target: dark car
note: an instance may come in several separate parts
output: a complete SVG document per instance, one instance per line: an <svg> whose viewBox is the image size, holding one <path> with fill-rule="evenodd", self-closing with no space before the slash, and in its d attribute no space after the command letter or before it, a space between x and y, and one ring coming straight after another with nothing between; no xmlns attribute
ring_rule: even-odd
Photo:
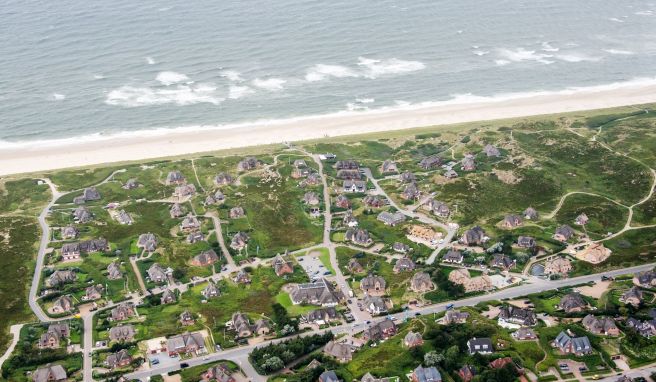
<svg viewBox="0 0 656 382"><path fill-rule="evenodd" d="M189 364L187 363L181 363L180 366L181 368L185 368L189 367Z"/></svg>

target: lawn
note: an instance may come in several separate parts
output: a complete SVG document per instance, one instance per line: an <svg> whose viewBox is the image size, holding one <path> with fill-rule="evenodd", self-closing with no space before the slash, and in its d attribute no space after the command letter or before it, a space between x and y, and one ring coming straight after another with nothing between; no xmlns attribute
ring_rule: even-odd
<svg viewBox="0 0 656 382"><path fill-rule="evenodd" d="M275 301L283 306L287 311L290 316L299 316L308 313L319 308L317 306L307 305L294 305L291 300L289 294L281 291L278 295L275 296Z"/></svg>
<svg viewBox="0 0 656 382"><path fill-rule="evenodd" d="M318 251L322 253L319 257L319 259L324 266L325 267L330 271L332 275L336 274L335 270L332 265L330 259L330 254L327 248L321 248L316 251Z"/></svg>

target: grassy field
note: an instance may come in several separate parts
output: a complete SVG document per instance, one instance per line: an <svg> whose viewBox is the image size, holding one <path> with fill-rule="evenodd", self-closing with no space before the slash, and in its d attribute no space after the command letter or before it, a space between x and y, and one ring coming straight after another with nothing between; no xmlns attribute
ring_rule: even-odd
<svg viewBox="0 0 656 382"><path fill-rule="evenodd" d="M628 209L624 207L611 202L604 198L585 194L575 194L568 197L555 217L555 220L560 224L567 224L573 226L577 216L584 212L588 216L589 222L585 227L585 231L592 239L596 240L606 236L607 233L612 233L617 232L623 228L628 216Z"/></svg>
<svg viewBox="0 0 656 382"><path fill-rule="evenodd" d="M10 213L15 214L21 214L38 215L40 209L49 201L50 195L49 187L46 184L38 185L35 179L26 178L13 181L0 181L0 214Z"/></svg>
<svg viewBox="0 0 656 382"><path fill-rule="evenodd" d="M4 302L0 308L0 353L4 352L11 338L9 331L10 325L30 320L33 316L27 301L29 286L31 280L36 252L36 245L39 235L36 219L17 216L15 217L0 217L0 268L8 271L7 277L3 277L0 281L0 299Z"/></svg>

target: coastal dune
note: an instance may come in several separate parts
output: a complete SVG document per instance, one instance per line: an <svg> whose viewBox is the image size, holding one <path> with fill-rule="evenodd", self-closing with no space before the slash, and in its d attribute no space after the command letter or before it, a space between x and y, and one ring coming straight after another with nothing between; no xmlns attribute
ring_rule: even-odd
<svg viewBox="0 0 656 382"><path fill-rule="evenodd" d="M247 123L232 127L199 127L195 129L176 129L147 132L142 135L121 135L95 138L87 141L66 140L56 144L38 143L0 148L0 175L6 175L116 162L148 159L267 144L377 132L397 130L428 126L511 118L642 104L656 102L656 84L606 88L596 88L529 95L521 97L493 98L457 103L434 103L405 108L393 108L363 112L297 118L285 120Z"/></svg>

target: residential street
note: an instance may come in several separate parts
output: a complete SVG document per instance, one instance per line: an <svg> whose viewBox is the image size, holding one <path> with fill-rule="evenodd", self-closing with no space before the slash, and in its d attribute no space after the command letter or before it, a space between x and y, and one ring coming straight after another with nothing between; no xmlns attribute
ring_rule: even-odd
<svg viewBox="0 0 656 382"><path fill-rule="evenodd" d="M586 276L550 281L535 277L528 277L521 285L465 299L426 306L422 308L395 314L389 317L398 320L404 320L413 315L428 315L442 312L449 303L456 307L471 306L485 301L515 298L538 292L570 286L597 280L603 275L613 276L652 269L654 263L639 266ZM338 264L336 250L336 244L331 241L332 226L331 195L327 177L323 169L323 164L317 155L306 153L311 156L318 166L322 181L325 209L323 213L324 225L322 244L318 244L294 252L300 253L323 247L328 248L331 264L336 274L328 279L334 280L350 302L348 306L355 318L355 322L311 332L305 332L299 335L305 336L329 330L336 334L348 333L352 334L360 332L373 323L386 319L386 317L372 318L368 312L360 310L357 298L349 298L350 287ZM48 317L38 303L37 294L46 253L50 240L51 232L46 220L51 208L62 195L49 179L44 179L52 193L52 199L42 211L38 219L42 234L29 299L30 307L41 322L49 322L62 320ZM447 247L453 239L458 229L457 224L445 224L417 211L418 204L406 209L398 205L380 186L369 169L365 168L363 172L374 185L376 194L386 197L392 206L405 215L427 225L437 226L445 230L447 234L443 241L435 248L427 260L428 265L434 263L440 251ZM286 339L276 339L258 344L233 348L203 356L185 360L190 366L200 365L223 359L235 361L240 365L251 381L264 382L266 377L258 375L248 360L248 355L253 348L281 341ZM92 352L94 348L93 339L93 318L96 311L91 311L81 315L84 324L83 347L83 381L93 381ZM204 216L212 219L223 256L227 259L228 265L226 271L222 271L204 279L218 280L243 267L235 264L223 239L219 217L215 214L209 213ZM180 361L132 373L128 377L144 380L151 376L171 372L180 368ZM648 374L653 370L649 368L631 371L637 376ZM16 331L12 347L16 345L19 327L12 327L12 333ZM141 277L137 275L142 292L147 293ZM131 260L133 271L139 271L135 261ZM128 300L137 303L139 296L134 295ZM169 285L169 289L183 288L182 285ZM101 309L109 309L117 304L111 303ZM101 183L107 182L113 174ZM0 360L4 361L9 353ZM248 265L259 264L259 261Z"/></svg>
<svg viewBox="0 0 656 382"><path fill-rule="evenodd" d="M538 279L532 279L530 283L498 291L461 300L450 301L428 306L415 310L393 314L389 318L401 321L411 316L436 314L444 311L447 305L452 304L456 307L472 306L482 302L494 300L512 299L543 291L581 284L599 280L603 275L613 277L624 274L630 274L652 269L656 264L646 264L638 266L596 274L554 281ZM269 340L256 345L250 345L229 349L203 357L197 357L183 361L192 366L208 363L223 359L234 361L246 357L252 349L272 343L277 343L286 339ZM305 336L330 330L335 334L350 333L357 333L365 329L368 325L360 321L312 332L306 332L300 335ZM148 377L180 369L179 364L161 368L156 368L128 374L128 377L144 380ZM387 319L388 317L378 317L371 320L371 324ZM259 381L259 375L248 375L253 381Z"/></svg>

